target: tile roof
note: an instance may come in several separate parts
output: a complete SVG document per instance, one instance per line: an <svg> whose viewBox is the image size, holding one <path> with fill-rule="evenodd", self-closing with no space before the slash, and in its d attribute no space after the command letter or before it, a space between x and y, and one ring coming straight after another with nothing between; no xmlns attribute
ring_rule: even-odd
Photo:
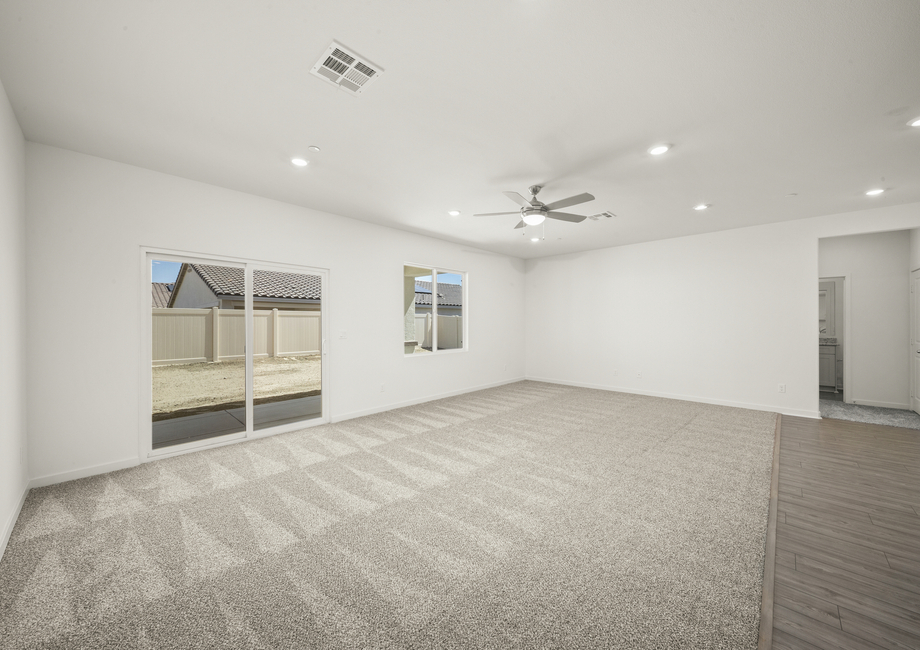
<svg viewBox="0 0 920 650"><path fill-rule="evenodd" d="M174 285L173 283L168 283L152 282L152 304L153 308L166 308Z"/></svg>
<svg viewBox="0 0 920 650"><path fill-rule="evenodd" d="M462 306L462 286L452 284L438 283L438 295L439 293L438 305L451 306ZM432 305L432 300L431 287L432 283L429 281L416 281L416 286L428 292L426 293L416 291L415 304L420 305Z"/></svg>
<svg viewBox="0 0 920 650"><path fill-rule="evenodd" d="M287 273L255 269L253 273L253 295L257 298L275 298L321 300L321 277L298 273ZM189 264L217 296L244 296L244 271L240 268L201 264Z"/></svg>

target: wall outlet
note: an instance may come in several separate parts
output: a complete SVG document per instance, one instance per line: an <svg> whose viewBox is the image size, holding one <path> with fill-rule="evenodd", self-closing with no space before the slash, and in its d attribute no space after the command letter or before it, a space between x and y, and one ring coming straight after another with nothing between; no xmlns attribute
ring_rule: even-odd
<svg viewBox="0 0 920 650"><path fill-rule="evenodd" d="M642 372L640 371L641 372L637 372L637 378L640 379L642 378Z"/></svg>
<svg viewBox="0 0 920 650"><path fill-rule="evenodd" d="M504 364L503 369L506 373L508 369L508 367L507 362L506 364Z"/></svg>
<svg viewBox="0 0 920 650"><path fill-rule="evenodd" d="M340 330L339 335L339 339L346 339L347 337L347 331L343 330Z"/></svg>
<svg viewBox="0 0 920 650"><path fill-rule="evenodd" d="M617 369L613 369L612 372L612 376L616 377L617 375L618 377L618 371Z"/></svg>
<svg viewBox="0 0 920 650"><path fill-rule="evenodd" d="M380 387L380 391L381 393L385 392L385 384L381 384Z"/></svg>
<svg viewBox="0 0 920 650"><path fill-rule="evenodd" d="M782 383L778 384L778 392L781 393L785 393L786 391L786 385Z"/></svg>

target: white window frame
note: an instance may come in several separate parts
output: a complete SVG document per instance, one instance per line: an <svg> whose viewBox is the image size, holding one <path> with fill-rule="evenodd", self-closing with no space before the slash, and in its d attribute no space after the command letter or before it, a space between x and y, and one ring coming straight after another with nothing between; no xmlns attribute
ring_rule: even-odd
<svg viewBox="0 0 920 650"><path fill-rule="evenodd" d="M139 458L141 463L209 448L233 444L244 440L251 440L328 423L331 419L328 394L329 376L327 350L329 276L330 270L306 266L263 261L142 246L140 250L141 273L140 308L142 326L138 439ZM151 289L153 259L168 261L222 265L244 269L246 337L245 365L246 429L240 432L156 449L152 449L152 374L151 370L152 346L152 312ZM321 417L256 430L254 426L252 361L253 363L253 301L252 290L254 269L316 275L321 278L321 312L320 316L321 338Z"/></svg>
<svg viewBox="0 0 920 650"><path fill-rule="evenodd" d="M468 303L468 286L469 276L467 272L432 265L409 262L404 262L402 267L404 278L406 267L414 267L431 271L432 277L432 319L433 323L432 348L430 354L403 353L405 358L413 358L418 357L423 358L439 356L443 354L457 354L469 352ZM462 279L462 300L461 311L463 346L460 348L438 349L437 300L437 277L438 273L447 273L459 275Z"/></svg>

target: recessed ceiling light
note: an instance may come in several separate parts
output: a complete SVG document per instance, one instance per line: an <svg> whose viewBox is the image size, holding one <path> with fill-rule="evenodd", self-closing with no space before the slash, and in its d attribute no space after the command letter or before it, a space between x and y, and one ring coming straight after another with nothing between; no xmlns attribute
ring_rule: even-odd
<svg viewBox="0 0 920 650"><path fill-rule="evenodd" d="M456 210L452 210L448 211L448 214L453 217L459 216L461 213L460 211Z"/></svg>
<svg viewBox="0 0 920 650"><path fill-rule="evenodd" d="M880 194L884 192L885 190L883 189L878 188L867 191L865 194L868 196L875 196Z"/></svg>
<svg viewBox="0 0 920 650"><path fill-rule="evenodd" d="M660 144L650 148L648 151L651 155L660 155L668 151L672 146L668 144Z"/></svg>
<svg viewBox="0 0 920 650"><path fill-rule="evenodd" d="M320 147L313 145L312 145L308 147L309 150L315 152L319 152L321 151Z"/></svg>
<svg viewBox="0 0 920 650"><path fill-rule="evenodd" d="M530 241L534 242L538 242L539 240L539 238L538 237L534 237L530 239L532 240Z"/></svg>
<svg viewBox="0 0 920 650"><path fill-rule="evenodd" d="M916 117L918 118L915 118L909 122L908 121L909 126L916 127L920 127L920 117Z"/></svg>
<svg viewBox="0 0 920 650"><path fill-rule="evenodd" d="M292 164L299 167L304 167L308 165L308 161L304 159L300 158L292 158L291 161Z"/></svg>
<svg viewBox="0 0 920 650"><path fill-rule="evenodd" d="M699 204L693 207L693 209L697 211L701 211L706 209L712 205L710 204Z"/></svg>

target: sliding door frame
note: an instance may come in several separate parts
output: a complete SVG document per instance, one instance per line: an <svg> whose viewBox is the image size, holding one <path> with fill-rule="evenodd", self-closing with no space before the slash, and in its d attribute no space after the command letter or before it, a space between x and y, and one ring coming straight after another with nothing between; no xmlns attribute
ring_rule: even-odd
<svg viewBox="0 0 920 650"><path fill-rule="evenodd" d="M140 358L140 390L138 432L138 451L140 463L214 447L260 438L328 423L331 419L329 412L327 346L329 270L313 267L152 247L142 246L140 250L141 273L140 292L141 335ZM214 264L244 269L246 338L245 353L245 377L246 425L244 431L166 447L154 450L152 446L152 373L151 369L152 345L151 263L153 259L180 262ZM253 269L315 275L321 277L320 329L321 341L321 417L255 430L254 425L253 384Z"/></svg>

